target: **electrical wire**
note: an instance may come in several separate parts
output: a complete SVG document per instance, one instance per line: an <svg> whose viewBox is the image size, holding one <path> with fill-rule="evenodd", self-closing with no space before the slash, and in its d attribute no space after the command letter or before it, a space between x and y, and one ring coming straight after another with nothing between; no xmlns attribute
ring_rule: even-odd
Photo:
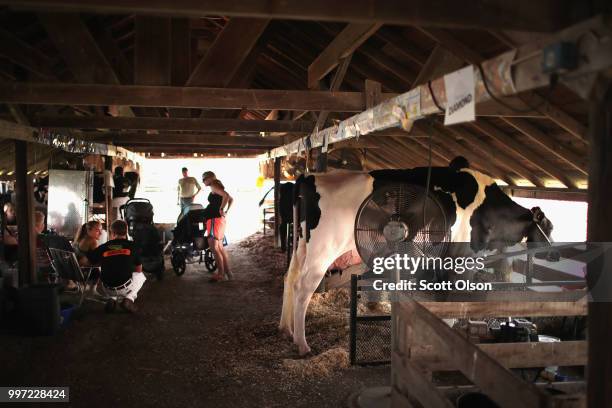
<svg viewBox="0 0 612 408"><path fill-rule="evenodd" d="M428 166L426 183L425 188L425 192L423 200L423 206L422 210L423 216L423 229L426 225L426 204L429 193L430 184L431 180L432 164L432 137L431 132L429 132L428 143L429 141L428 152Z"/></svg>
<svg viewBox="0 0 612 408"><path fill-rule="evenodd" d="M481 64L477 64L485 89L490 98L501 105L512 111L519 113L526 113L530 112L537 111L543 106L548 103L548 100L551 95L553 90L556 86L558 82L558 74L555 73L551 74L549 88L546 96L542 97L542 101L536 106L531 106L523 101L528 107L528 109L520 109L512 106L508 104L493 94L489 87L489 84Z"/></svg>
<svg viewBox="0 0 612 408"><path fill-rule="evenodd" d="M430 79L427 84L430 93L435 106L442 112L446 111L445 110L445 109L441 107L441 106L438 102L433 91L432 85L432 81Z"/></svg>

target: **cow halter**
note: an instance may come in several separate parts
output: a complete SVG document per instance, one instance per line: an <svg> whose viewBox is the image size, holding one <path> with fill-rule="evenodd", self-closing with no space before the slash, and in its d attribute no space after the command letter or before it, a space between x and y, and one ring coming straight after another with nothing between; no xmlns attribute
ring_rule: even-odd
<svg viewBox="0 0 612 408"><path fill-rule="evenodd" d="M538 209L538 211L534 211L534 209L531 210L533 217L533 221L542 235L546 240L551 247L552 243L548 237L546 233L545 233L540 225L540 221L541 221L537 216L536 214L540 214L542 213L539 207L534 207Z"/></svg>

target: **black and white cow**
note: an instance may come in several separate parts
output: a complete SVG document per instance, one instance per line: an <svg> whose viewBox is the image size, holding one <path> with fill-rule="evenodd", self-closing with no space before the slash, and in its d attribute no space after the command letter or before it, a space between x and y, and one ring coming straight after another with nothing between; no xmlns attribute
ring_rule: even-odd
<svg viewBox="0 0 612 408"><path fill-rule="evenodd" d="M381 170L368 173L339 171L326 174L303 176L296 181L294 205L301 194L302 208L300 216L301 229L306 232L298 243L285 278L282 313L279 327L282 332L291 337L302 355L310 351L305 336L305 314L312 295L322 279L329 265L343 253L355 249L354 225L359 206L374 189L389 182L400 182L426 186L428 169L424 167L405 170ZM474 253L487 249L500 249L523 241L544 241L550 236L552 225L539 208L527 209L519 205L503 192L491 177L471 169L465 157L457 157L446 167L433 167L430 174L430 189L437 197L444 208L451 227L451 242L469 242Z"/></svg>

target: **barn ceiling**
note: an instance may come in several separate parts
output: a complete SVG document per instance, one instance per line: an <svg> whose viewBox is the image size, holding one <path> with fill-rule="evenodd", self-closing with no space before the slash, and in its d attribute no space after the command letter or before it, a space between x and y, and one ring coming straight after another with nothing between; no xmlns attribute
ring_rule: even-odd
<svg viewBox="0 0 612 408"><path fill-rule="evenodd" d="M40 128L76 131L84 138L123 146L131 150L153 155L220 155L251 156L264 152L365 109L365 80L380 82L382 94L396 94L461 67L491 58L542 34L492 30L496 20L480 23L460 14L452 24L425 13L423 24L394 25L360 21L357 17L346 16L348 22L331 22L317 14L288 16L297 20L248 11L187 17L173 9L155 16L140 13L147 4L136 1L135 14L120 1L110 1L106 9L118 14L95 14L95 0L85 8L56 13L42 1L37 2L42 8L27 10L4 8L0 13L0 100L5 101L16 95L20 103L1 104L0 118ZM429 148L433 165L446 165L456 154L467 156L473 166L511 184L547 186L585 187L587 176L587 106L577 95L560 85L536 94L521 95L518 106L539 107L529 112L515 111L496 105L472 124L444 127L439 119L427 122L415 137L398 131L375 139L378 146L367 151L368 168L420 166L429 163ZM501 20L502 27L548 32L560 27L540 27L524 16L522 28ZM542 7L535 5L532 13L546 13ZM550 18L560 26L567 22Z"/></svg>

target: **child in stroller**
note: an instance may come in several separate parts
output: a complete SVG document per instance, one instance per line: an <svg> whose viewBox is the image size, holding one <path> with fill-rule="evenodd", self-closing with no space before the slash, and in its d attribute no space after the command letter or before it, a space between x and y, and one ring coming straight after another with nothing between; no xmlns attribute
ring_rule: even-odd
<svg viewBox="0 0 612 408"><path fill-rule="evenodd" d="M153 223L153 207L148 199L140 198L135 198L130 200L124 205L120 207L121 213L128 226L128 233L140 250L143 264L143 271L146 273L154 274L158 280L162 280L165 272L161 239L159 232Z"/></svg>
<svg viewBox="0 0 612 408"><path fill-rule="evenodd" d="M181 275L185 272L187 263L195 263L197 258L199 263L204 263L208 271L212 273L216 270L216 263L213 254L208 245L208 241L205 236L206 229L205 225L207 217L207 211L201 204L191 204L186 210L182 212L177 221L177 225L173 232L174 236L171 246L171 262L174 270L177 276Z"/></svg>

